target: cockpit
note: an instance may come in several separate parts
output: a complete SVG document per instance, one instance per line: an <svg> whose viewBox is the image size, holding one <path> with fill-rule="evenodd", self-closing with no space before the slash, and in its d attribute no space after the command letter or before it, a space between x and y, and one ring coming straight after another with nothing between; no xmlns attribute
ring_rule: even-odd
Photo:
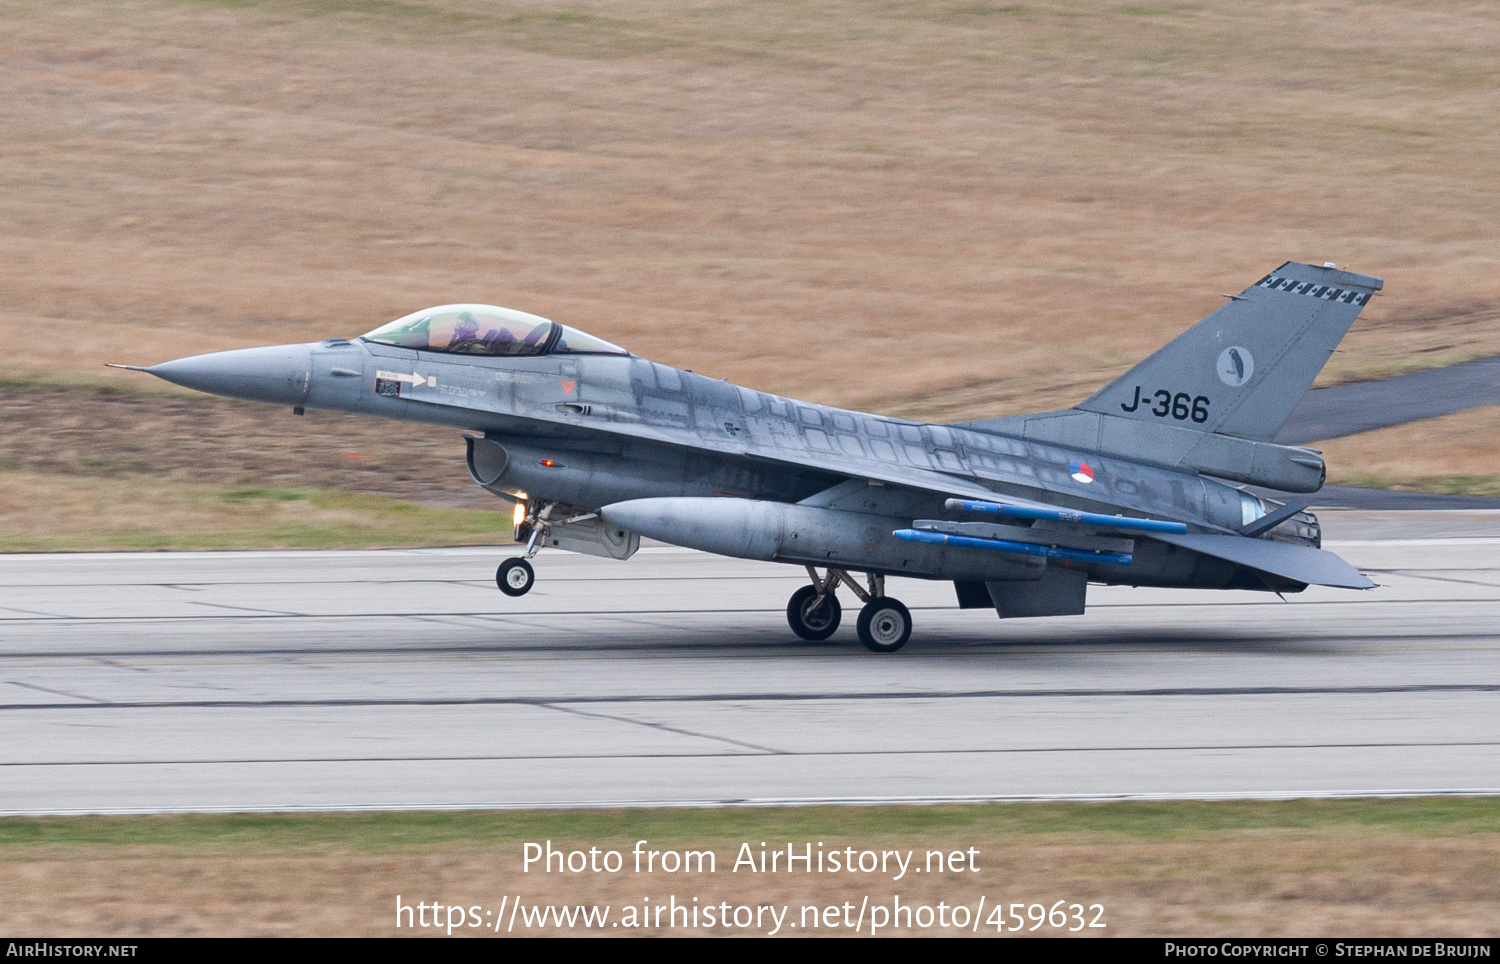
<svg viewBox="0 0 1500 964"><path fill-rule="evenodd" d="M364 340L379 344L443 353L491 356L532 356L556 353L628 355L627 351L603 340L542 317L507 308L476 304L460 304L429 308L393 321L362 336Z"/></svg>

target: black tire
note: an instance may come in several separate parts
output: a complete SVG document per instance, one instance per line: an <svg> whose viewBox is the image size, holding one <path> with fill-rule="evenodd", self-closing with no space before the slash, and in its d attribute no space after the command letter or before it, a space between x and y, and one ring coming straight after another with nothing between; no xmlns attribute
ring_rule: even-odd
<svg viewBox="0 0 1500 964"><path fill-rule="evenodd" d="M833 594L829 593L814 613L807 611L818 594L817 588L809 585L797 590L791 597L787 607L787 618L792 631L802 639L810 641L822 641L828 639L838 628L841 618L841 605Z"/></svg>
<svg viewBox="0 0 1500 964"><path fill-rule="evenodd" d="M867 649L877 653L892 653L901 649L910 637L912 625L910 612L901 602L889 597L874 598L862 608L857 621L857 631L860 641Z"/></svg>
<svg viewBox="0 0 1500 964"><path fill-rule="evenodd" d="M526 594L533 587L535 578L533 568L525 558L513 557L502 563L497 570L496 581L498 588L508 596L518 597Z"/></svg>

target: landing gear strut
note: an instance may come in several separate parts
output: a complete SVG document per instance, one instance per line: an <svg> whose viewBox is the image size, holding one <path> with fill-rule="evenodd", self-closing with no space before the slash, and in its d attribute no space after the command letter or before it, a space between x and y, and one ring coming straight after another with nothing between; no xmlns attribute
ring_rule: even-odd
<svg viewBox="0 0 1500 964"><path fill-rule="evenodd" d="M529 533L524 556L508 558L497 569L496 582L499 589L507 595L515 597L525 595L534 586L535 572L529 561L540 549L549 527L547 520L556 503L545 503L535 514L527 515L516 527L516 538Z"/></svg>
<svg viewBox="0 0 1500 964"><path fill-rule="evenodd" d="M803 587L793 594L787 606L788 623L795 634L806 640L819 641L829 638L838 628L842 610L834 592L842 582L864 603L857 622L858 637L865 648L878 653L892 653L902 648L910 637L912 623L909 610L900 602L885 595L884 575L872 573L868 575L868 589L862 587L845 570L829 569L826 576L820 576L812 566L807 566L812 585Z"/></svg>

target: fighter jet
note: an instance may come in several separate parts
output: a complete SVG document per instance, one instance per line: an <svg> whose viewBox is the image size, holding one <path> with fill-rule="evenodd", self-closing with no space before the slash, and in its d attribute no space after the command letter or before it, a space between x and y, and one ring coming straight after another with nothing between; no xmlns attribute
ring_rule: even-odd
<svg viewBox="0 0 1500 964"><path fill-rule="evenodd" d="M952 581L960 608L993 608L1002 619L1082 614L1089 584L1298 592L1311 585L1369 589L1375 583L1321 546L1320 526L1302 498L1262 499L1244 486L1287 493L1316 493L1326 477L1321 452L1271 441L1382 280L1376 277L1289 261L1072 409L940 425L797 401L649 361L602 339L534 314L482 304L452 304L418 311L354 338L213 353L137 368L179 385L233 398L454 427L463 433L472 480L513 506L515 537L525 552L500 564L495 578L502 593L520 597L535 584L532 560L543 547L627 560L645 538L732 557L802 566L810 578L786 605L790 630L804 640L827 640L841 625L840 589L860 600L857 637L872 652L900 650L912 633L912 614L887 592L887 576Z"/></svg>

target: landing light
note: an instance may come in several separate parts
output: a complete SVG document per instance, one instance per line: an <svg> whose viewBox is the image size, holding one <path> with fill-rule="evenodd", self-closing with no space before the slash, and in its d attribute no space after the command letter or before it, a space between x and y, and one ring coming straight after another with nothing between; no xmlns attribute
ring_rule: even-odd
<svg viewBox="0 0 1500 964"><path fill-rule="evenodd" d="M527 507L525 502L517 502L514 508L513 515L513 523L515 527L519 527L525 520L527 513Z"/></svg>

